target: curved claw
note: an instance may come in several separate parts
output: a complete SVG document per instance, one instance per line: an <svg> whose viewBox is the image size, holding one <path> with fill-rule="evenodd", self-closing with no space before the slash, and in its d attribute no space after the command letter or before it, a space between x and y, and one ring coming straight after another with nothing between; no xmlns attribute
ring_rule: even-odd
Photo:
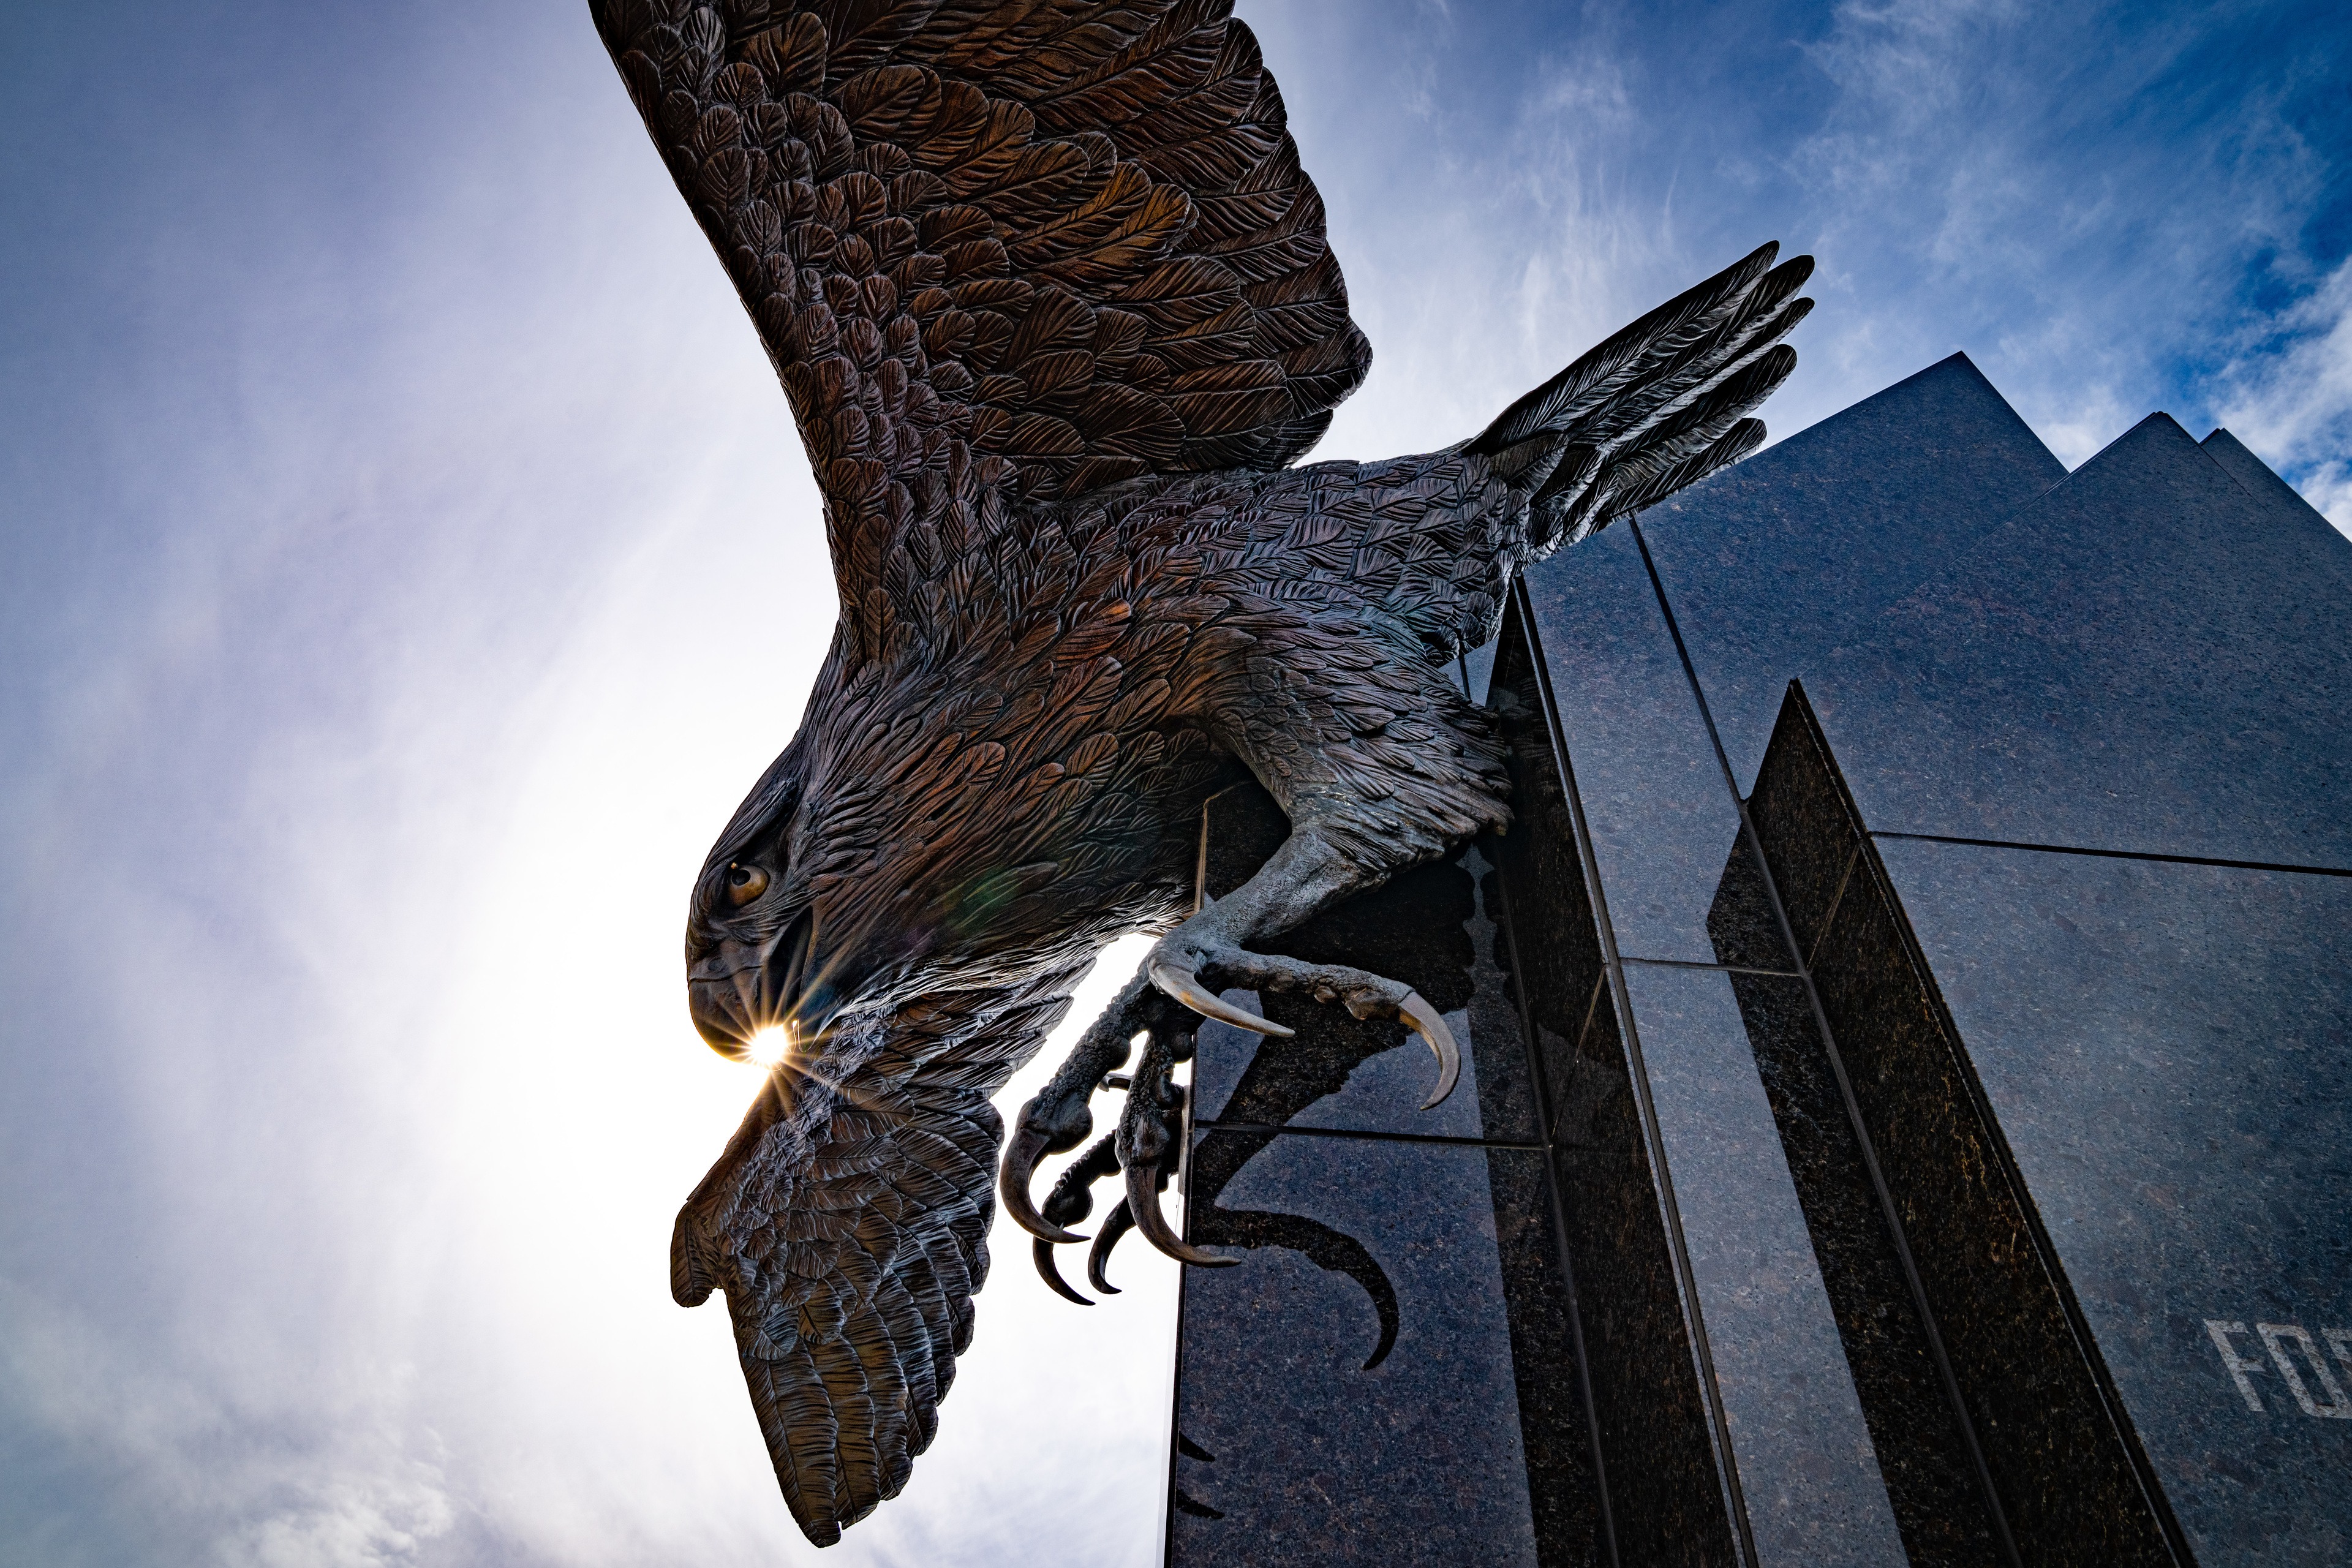
<svg viewBox="0 0 2352 1568"><path fill-rule="evenodd" d="M1416 992L1409 992L1399 1006L1400 1018L1415 1033L1421 1036L1435 1053L1439 1066L1438 1082L1421 1110L1431 1110L1448 1098L1455 1086L1461 1064L1459 1049L1447 1025L1434 1008Z"/></svg>
<svg viewBox="0 0 2352 1568"><path fill-rule="evenodd" d="M1086 1275L1095 1288L1108 1294L1120 1293L1119 1289L1109 1284L1104 1271L1108 1257L1119 1239L1135 1226L1132 1212L1128 1202L1123 1198L1107 1218L1089 1251Z"/></svg>
<svg viewBox="0 0 2352 1568"><path fill-rule="evenodd" d="M1050 1136L1045 1130L1020 1128L1008 1141L999 1174L999 1195L1008 1217L1039 1241L1060 1245L1076 1244L1087 1238L1048 1222L1035 1208L1029 1191L1037 1160L1045 1152Z"/></svg>
<svg viewBox="0 0 2352 1568"><path fill-rule="evenodd" d="M1126 1167L1127 1206L1138 1230L1158 1249L1181 1262L1208 1267L1232 1266L1241 1259L1194 1248L1181 1240L1169 1226L1159 1203L1155 1186L1156 1170L1138 1160Z"/></svg>
<svg viewBox="0 0 2352 1568"><path fill-rule="evenodd" d="M1050 1289L1065 1299L1079 1305L1089 1307L1097 1303L1077 1292L1061 1278L1054 1259L1052 1244L1041 1238L1033 1242L1033 1257L1038 1273ZM1093 1273L1093 1264L1090 1258L1089 1272Z"/></svg>
<svg viewBox="0 0 2352 1568"><path fill-rule="evenodd" d="M1148 976L1157 989L1200 1015L1263 1035L1279 1037L1292 1037L1296 1031L1231 1005L1202 985L1194 973L1171 964L1156 962L1148 964Z"/></svg>

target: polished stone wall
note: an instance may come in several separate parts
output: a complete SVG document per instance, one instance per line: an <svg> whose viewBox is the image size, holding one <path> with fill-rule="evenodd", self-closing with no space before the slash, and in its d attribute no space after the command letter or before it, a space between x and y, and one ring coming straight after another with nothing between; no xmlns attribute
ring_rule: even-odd
<svg viewBox="0 0 2352 1568"><path fill-rule="evenodd" d="M1296 934L1296 951L1394 973L1447 1010L1471 1058L1453 1102L1423 1114L1429 1054L1399 1032L1300 1009L1293 1043L1204 1030L1187 1195L1193 1239L1244 1249L1240 1267L1186 1274L1170 1538L1171 1563L2311 1563L2352 1558L2352 970L2351 546L2224 431L2198 443L2159 414L2070 475L1958 355L1531 571L1497 645L1465 669L1513 742L1516 827ZM1280 815L1253 788L1213 802L1203 840L1206 891L1238 883L1280 837Z"/></svg>
<svg viewBox="0 0 2352 1568"><path fill-rule="evenodd" d="M1409 982L1445 1015L1465 1053L1456 1091L1433 1111L1418 1110L1435 1075L1432 1055L1401 1028L1282 996L1232 995L1299 1031L1273 1048L1224 1025L1204 1025L1194 1068L1192 1152L1185 1175L1189 1239L1240 1255L1237 1268L1186 1271L1171 1535L1174 1562L1275 1563L1396 1562L1402 1542L1419 1542L1430 1560L1529 1564L1596 1562L1601 1523L1572 1288L1561 1262L1537 1071L1503 971L1488 845L1418 870L1290 935L1281 948L1302 958L1362 963ZM1254 784L1214 798L1206 811L1203 870L1211 897L1237 886L1282 839L1287 825Z"/></svg>

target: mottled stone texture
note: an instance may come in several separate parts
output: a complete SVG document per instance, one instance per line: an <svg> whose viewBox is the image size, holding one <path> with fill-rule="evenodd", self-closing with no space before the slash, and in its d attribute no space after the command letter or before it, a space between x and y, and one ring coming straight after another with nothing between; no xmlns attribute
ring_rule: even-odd
<svg viewBox="0 0 2352 1568"><path fill-rule="evenodd" d="M2343 695L2352 687L2352 547L2224 430L2198 444L2159 415L2011 512L1960 529L1937 559L1895 547L1866 620L1840 609L1780 622L1771 676L1802 676L1788 691L1748 804L1830 1035L1752 1033L1887 1479L1917 1558L1916 1517L1962 1522L1971 1439L1991 1483L1986 1504L2024 1560L2336 1563L2352 1549L2340 1496L2352 1436L2352 1367L2334 1355L2352 1299L2341 1215L2352 1209L2352 988L2343 980L2352 858L2342 806L2352 767ZM1756 498L1802 490L1757 462L1739 472L1748 510L1695 496L1643 521L1726 747L1737 755L1753 728L1759 672L1717 682L1717 604L1739 595L1711 569L1710 541L1749 542ZM1866 468L1931 489L1931 466L1886 433L1839 461ZM1874 1162L1899 1223L1874 1216ZM1740 982L1744 1010L1764 1012L1758 981ZM1938 369L1957 405L1974 378Z"/></svg>
<svg viewBox="0 0 2352 1568"><path fill-rule="evenodd" d="M2352 1254L2340 1224L2352 1193L2352 996L2346 963L2352 877L1870 835L1800 687L1791 690L1751 805L1916 1257L2003 1508L2027 1560L2336 1563L2352 1548L2339 1498L2352 1456L2352 1365L2335 1354L2352 1312ZM1831 1275L1884 1463L1935 1468L1942 1462L1915 1356L1874 1328L1906 1317L1892 1274L1838 1215L1858 1208L1851 1132L1810 1109L1826 1102L1820 1056L1798 1051L1769 1061L1792 1161L1813 1202L1816 1247L1849 1259Z"/></svg>
<svg viewBox="0 0 2352 1568"><path fill-rule="evenodd" d="M1515 825L1296 934L1300 954L1363 961L1421 984L1466 1037L1464 1104L1419 1113L1428 1057L1393 1030L1300 1016L1296 1043L1202 1031L1192 1236L1253 1248L1242 1269L1187 1277L1176 1563L1427 1562L2315 1565L2352 1561L2352 965L2351 546L2224 430L2199 441L2153 416L2070 476L1958 355L1528 572L1501 635L1461 676L1502 721ZM1204 870L1211 892L1236 884L1282 836L1271 805L1243 790L1213 802ZM1342 1451L1339 1431L1427 1433L1437 1411L1444 1448L1408 1479L1380 1441ZM1194 1509L1266 1521L1347 1498L1321 1542L1294 1521L1260 1540ZM1479 1388L1517 1424L1455 1412L1458 1389ZM1526 1484L1471 1469L1516 1444ZM1445 1357L1444 1394L1413 1382Z"/></svg>
<svg viewBox="0 0 2352 1568"><path fill-rule="evenodd" d="M2055 1264L2171 1508L2200 1561L2319 1563L2352 1560L2352 1519L2343 1488L2352 1470L2352 878L1895 840L1879 845L1888 885L1901 901ZM2206 1323L2245 1323L2228 1342L2256 1363L2244 1401ZM2260 1324L2291 1327L2266 1343Z"/></svg>
<svg viewBox="0 0 2352 1568"><path fill-rule="evenodd" d="M1641 528L1737 778L1749 788L1788 680L1800 678L1833 736L1856 797L1874 828L2301 865L2352 865L2352 738L2341 721L2352 670L2344 616L2352 600L2352 547L2224 431L2200 447L2166 415L2153 415L2068 476L1964 361L1956 356L1644 514Z"/></svg>
<svg viewBox="0 0 2352 1568"><path fill-rule="evenodd" d="M1788 680L1801 677L1814 689L1870 647L1885 612L1997 526L2007 514L2067 478L2063 468L1964 356L1957 354L1761 452L1704 488L1654 507L1641 519L1644 537L1740 789L1750 790Z"/></svg>
<svg viewBox="0 0 2352 1568"><path fill-rule="evenodd" d="M1793 689L1750 805L1775 879L1805 893L1790 912L1861 1116L1857 1134L1875 1151L1957 1380L1964 1419L1977 1432L1999 1507L2025 1561L2167 1562L2162 1501L2145 1483L2145 1462L2127 1418L2117 1406L2037 1225L2037 1215L1902 912L1878 857L1855 816L1800 689ZM1951 1470L1944 1419L1906 1431L1891 1405L1878 1425L1899 1453L1921 1468ZM1895 1366L1867 1391L1894 1401L1914 1393ZM1849 1305L1848 1321L1873 1316L1880 1304L1865 1296ZM1899 1292L1884 1300L1893 1312L1920 1305Z"/></svg>
<svg viewBox="0 0 2352 1568"><path fill-rule="evenodd" d="M1264 998L1301 1032L1286 1041L1204 1027L1196 1068L1196 1144L1187 1177L1188 1240L1247 1251L1232 1271L1187 1271L1180 1363L1171 1563L1735 1563L1738 1559L1622 1035L1605 986L1575 837L1525 638L1507 642L1497 674L1521 813L1516 830L1352 901L1291 934L1283 952L1383 964L1444 1008L1465 1045L1464 1081L1447 1108L1419 1112L1432 1067L1425 1049L1391 1026ZM1239 883L1280 840L1286 825L1264 794L1244 786L1211 801L1203 837L1202 885L1212 897Z"/></svg>
<svg viewBox="0 0 2352 1568"><path fill-rule="evenodd" d="M1937 1364L1937 1352L1908 1284L1803 985L1794 978L1733 973L1729 978L1776 1124L1867 1426L1875 1462L1911 1563L1921 1564L1999 1563L1998 1535L1971 1448Z"/></svg>
<svg viewBox="0 0 2352 1568"><path fill-rule="evenodd" d="M1539 1027L1562 1143L1610 1150L1607 1161L1576 1151L1568 1189L1646 1245L1608 1249L1645 1268L1586 1286L1587 1321L1615 1321L1648 1367L1641 1384L1689 1390L1684 1464L1711 1472L1738 1548L1763 1563L1899 1562L1904 1539L1840 1345L1836 1313L1807 1244L1807 1226L1754 1059L1759 1048L1729 977L1795 977L1798 968L1646 563L1642 537L1631 529L1586 542L1557 566L1537 571L1495 666L1489 703L1546 718L1541 745L1565 758L1565 789L1527 768L1533 735L1515 746L1515 805L1559 789L1561 849L1573 851L1568 819L1580 812L1591 872L1541 835L1515 828L1503 852L1527 861L1512 896L1572 902L1554 923L1580 933L1561 953L1531 958L1535 1016L1579 1014L1577 1024ZM1514 639L1540 647L1545 690L1513 678ZM1560 1068L1551 1032L1580 1043ZM1667 1357L1695 1370L1669 1381Z"/></svg>
<svg viewBox="0 0 2352 1568"><path fill-rule="evenodd" d="M1245 1252L1232 1271L1187 1271L1171 1529L1171 1562L1232 1563L1465 1562L1565 1565L1611 1561L1579 1331L1519 1006L1496 959L1507 952L1488 909L1500 896L1499 879L1476 847L1338 908L1286 938L1285 952L1384 963L1444 1011L1465 1048L1462 1081L1445 1107L1421 1113L1433 1068L1427 1050L1396 1026L1266 996L1273 1016L1299 1028L1292 1039L1268 1040L1215 1025L1202 1028L1196 1068L1196 1142L1187 1174L1188 1240ZM1287 825L1264 793L1247 785L1213 799L1203 822L1202 886L1212 898L1239 884L1280 842Z"/></svg>
<svg viewBox="0 0 2352 1568"><path fill-rule="evenodd" d="M1538 1352L1561 1349L1559 1274L1549 1258L1538 1153L1394 1140L1244 1134L1207 1130L1193 1149L1192 1241L1249 1247L1240 1267L1188 1275L1177 1426L1189 1447L1177 1457L1176 1561L1210 1563L1592 1563L1594 1525L1575 1405L1523 1411L1517 1339ZM1549 1552L1539 1551L1527 1426L1539 1429ZM1348 1258L1318 1254L1307 1226L1344 1236Z"/></svg>
<svg viewBox="0 0 2352 1568"><path fill-rule="evenodd" d="M1603 532L1529 577L1529 619L1556 687L1560 737L1589 824L1594 859L1617 946L1626 956L1706 963L1716 960L1706 918L1724 862L1724 847L1738 832L1738 803L1726 787L1705 721L1651 585L1635 532L1622 528Z"/></svg>
<svg viewBox="0 0 2352 1568"><path fill-rule="evenodd" d="M1807 1226L1755 1063L1759 1048L1753 1013L1740 1008L1728 970L1627 963L1626 979L1659 1131L1708 1352L1708 1364L1758 1559L1769 1563L1899 1562L1903 1549L1861 1405L1843 1355L1837 1321L1809 1244ZM1750 974L1758 985L1802 987L1794 978Z"/></svg>
<svg viewBox="0 0 2352 1568"><path fill-rule="evenodd" d="M1522 616L1513 615L1494 667L1491 702L1505 720L1518 822L1496 847L1513 942L1509 949L1542 1077L1568 1255L1574 1276L1598 1443L1622 1562L1732 1562L1737 1524L1727 1516L1708 1432L1708 1402L1695 1360L1654 1163L1643 1134L1628 1045L1608 975L1570 802L1575 781L1562 773L1549 700Z"/></svg>

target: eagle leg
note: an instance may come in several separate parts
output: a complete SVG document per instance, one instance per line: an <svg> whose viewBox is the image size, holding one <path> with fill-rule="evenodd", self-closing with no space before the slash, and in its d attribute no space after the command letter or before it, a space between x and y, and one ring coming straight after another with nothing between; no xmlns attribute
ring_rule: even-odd
<svg viewBox="0 0 2352 1568"><path fill-rule="evenodd" d="M1008 1216L1037 1240L1055 1245L1075 1244L1087 1239L1066 1226L1091 1210L1085 1185L1117 1168L1119 1156L1099 1145L1065 1173L1041 1214L1030 1194L1037 1163L1044 1155L1073 1150L1094 1131L1088 1101L1097 1090L1116 1086L1110 1075L1126 1063L1137 1037L1146 1037L1165 1062L1191 1059L1195 1032L1191 1015L1154 989L1139 972L1090 1026L1052 1079L1021 1108L1005 1148L999 1173L998 1193Z"/></svg>
<svg viewBox="0 0 2352 1568"><path fill-rule="evenodd" d="M1265 1034L1287 1037L1292 1031L1223 1002L1214 990L1235 987L1307 994L1320 1003L1342 1005L1358 1019L1391 1019L1402 1023L1427 1042L1438 1060L1438 1081L1422 1109L1432 1109L1451 1095L1461 1068L1459 1047L1441 1016L1410 986L1361 970L1255 952L1244 944L1291 928L1356 891L1385 880L1384 871L1358 868L1328 843L1310 831L1294 833L1258 872L1236 890L1202 910L1160 940L1146 961L1143 973L1164 994L1199 1013Z"/></svg>

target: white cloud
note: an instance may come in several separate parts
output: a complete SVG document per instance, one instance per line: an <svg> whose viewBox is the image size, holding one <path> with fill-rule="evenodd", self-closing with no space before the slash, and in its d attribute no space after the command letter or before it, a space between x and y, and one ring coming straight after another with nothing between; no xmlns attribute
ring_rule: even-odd
<svg viewBox="0 0 2352 1568"><path fill-rule="evenodd" d="M8 449L47 490L8 542L45 628L5 710L32 742L5 761L6 1126L25 1183L0 1237L0 1434L51 1468L7 1506L45 1562L396 1565L744 1562L804 1555L767 1470L719 1309L680 1312L665 1291L668 1216L731 1129L749 1083L696 1045L684 1019L676 947L686 881L742 790L790 732L832 617L810 480L751 330L659 169L579 13L447 7L369 66L350 153L275 98L267 137L182 127L198 170L122 212L103 283L38 309L84 323L86 475ZM1775 232L1822 257L1799 376L1767 412L1782 435L1964 347L2073 462L2167 397L2167 354L2221 364L2224 420L2346 526L2352 516L2352 283L2339 268L2275 324L2231 316L2242 257L2290 236L2329 166L2257 95L2193 143L2116 121L2178 40L2119 51L2082 21L1998 5L1848 6L1818 49L1733 61L1741 91L1706 100L1679 73L1702 45L1596 5L1571 26L1498 27L1476 7L1245 5L1283 80L1380 366L1326 449L1370 458L1454 439L1631 317ZM1157 1554L1174 1268L1132 1241L1114 1267L1128 1293L1085 1311L1051 1298L1002 1226L974 1345L907 1494L851 1531L828 1563L1143 1565ZM270 91L362 66L304 35ZM245 206L196 177L225 170L299 192ZM1761 86L1813 91L1796 118L1748 115ZM1057 1059L1056 1045L1003 1097L1009 1109ZM1680 136L1721 116L1739 141Z"/></svg>
<svg viewBox="0 0 2352 1568"><path fill-rule="evenodd" d="M152 1545L171 1542L180 1561L206 1557L228 1568L406 1568L428 1561L433 1543L449 1532L458 1515L440 1464L406 1450L397 1426L404 1378L333 1396L322 1388L257 1388L236 1373L234 1350L226 1381L144 1346L125 1345L73 1310L54 1304L19 1282L0 1280L0 1405L39 1422L45 1443L124 1474L131 1495L121 1531Z"/></svg>
<svg viewBox="0 0 2352 1568"><path fill-rule="evenodd" d="M407 1465L408 1478L337 1474L304 1489L310 1495L265 1520L236 1530L215 1544L214 1553L224 1568L405 1568L425 1560L422 1554L456 1522L456 1513L435 1469Z"/></svg>
<svg viewBox="0 0 2352 1568"><path fill-rule="evenodd" d="M2244 443L2297 485L2307 500L2340 530L2352 536L2352 262L2347 262L2285 312L2265 342L2233 358L2224 372L2220 419Z"/></svg>

